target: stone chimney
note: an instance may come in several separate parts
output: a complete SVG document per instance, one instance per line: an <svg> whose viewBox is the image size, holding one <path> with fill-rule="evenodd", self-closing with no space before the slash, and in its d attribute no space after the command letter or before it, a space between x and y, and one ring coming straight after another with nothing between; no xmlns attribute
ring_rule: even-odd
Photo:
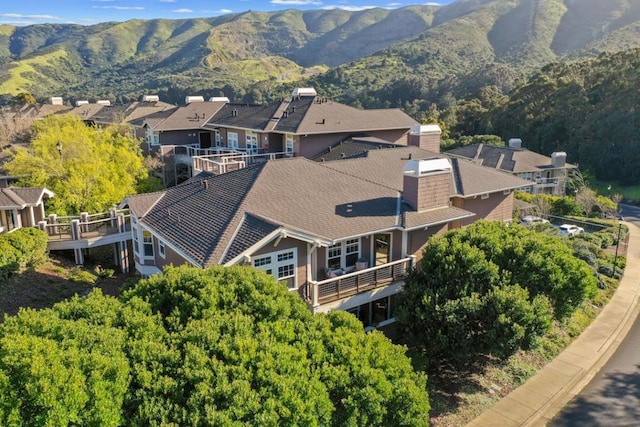
<svg viewBox="0 0 640 427"><path fill-rule="evenodd" d="M508 144L509 148L519 150L523 149L522 148L522 140L519 138L511 138L510 140L509 138Z"/></svg>
<svg viewBox="0 0 640 427"><path fill-rule="evenodd" d="M450 200L452 181L452 167L449 159L443 158L430 158L432 159L413 160L409 160L404 167L403 188L403 194L404 200L412 206L417 211L421 211L448 206Z"/></svg>
<svg viewBox="0 0 640 427"><path fill-rule="evenodd" d="M422 149L435 153L440 153L441 128L435 124L430 124L428 125L418 125L411 127L409 135L409 145L416 146Z"/></svg>

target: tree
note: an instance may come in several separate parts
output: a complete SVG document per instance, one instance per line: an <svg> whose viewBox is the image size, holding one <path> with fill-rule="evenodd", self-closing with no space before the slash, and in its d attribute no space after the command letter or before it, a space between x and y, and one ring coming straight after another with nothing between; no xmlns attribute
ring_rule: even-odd
<svg viewBox="0 0 640 427"><path fill-rule="evenodd" d="M346 311L312 316L303 301L271 277L250 267L216 267L205 270L187 267L171 268L126 290L118 301L94 291L88 298L76 298L39 312L24 311L0 326L0 424L34 422L55 425L251 425L260 426L299 425L427 425L429 407L425 376L414 372L403 347L393 344L379 332L367 334L358 320ZM96 333L94 341L89 341L90 332Z"/></svg>
<svg viewBox="0 0 640 427"><path fill-rule="evenodd" d="M424 249L420 266L411 272L405 282L397 317L411 339L433 359L445 359L462 363L486 353L505 359L519 348L527 348L548 330L554 317L559 320L570 314L583 300L596 292L597 280L590 269L584 262L573 257L571 249L558 238L531 231L519 226L508 227L496 222L481 221L463 229L453 230L441 237L432 238Z"/></svg>
<svg viewBox="0 0 640 427"><path fill-rule="evenodd" d="M29 147L17 147L11 160L5 167L11 174L20 176L19 185L23 186L46 187L57 195L48 202L50 211L62 215L77 214L83 211L92 212L103 212L126 196L136 192L136 186L144 182L148 176L139 148L138 141L115 126L106 128L88 127L79 119L71 115L54 115L33 123L33 138Z"/></svg>
<svg viewBox="0 0 640 427"><path fill-rule="evenodd" d="M12 98L11 102L13 106L30 105L34 105L36 104L36 100L32 94L28 92L21 92Z"/></svg>

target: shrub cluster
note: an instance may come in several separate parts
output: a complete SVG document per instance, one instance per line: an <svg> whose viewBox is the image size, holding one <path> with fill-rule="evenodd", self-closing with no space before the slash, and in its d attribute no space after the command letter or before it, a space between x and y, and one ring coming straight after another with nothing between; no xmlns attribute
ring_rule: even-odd
<svg viewBox="0 0 640 427"><path fill-rule="evenodd" d="M561 239L518 226L509 227L497 222L480 221L464 229L453 230L443 236L432 238L424 249L421 263L406 279L396 316L408 334L407 338L433 359L465 363L474 358L488 354L505 360L518 349L532 347L549 329L553 321L563 319L571 315L584 299L596 295L598 282L593 267L573 255L572 249ZM583 242L582 257L589 263L595 263L587 242Z"/></svg>
<svg viewBox="0 0 640 427"><path fill-rule="evenodd" d="M21 269L27 267L32 267L37 265L46 259L47 247L47 235L43 231L33 228L22 228L11 233L0 236L0 279L5 279Z"/></svg>

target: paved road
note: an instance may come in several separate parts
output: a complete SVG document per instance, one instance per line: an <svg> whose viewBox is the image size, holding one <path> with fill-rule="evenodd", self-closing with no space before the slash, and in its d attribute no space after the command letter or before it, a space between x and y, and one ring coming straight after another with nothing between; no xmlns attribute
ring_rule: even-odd
<svg viewBox="0 0 640 427"><path fill-rule="evenodd" d="M549 423L548 427L578 426L582 427L597 426L617 427L622 426L640 426L640 318L637 318L627 336L613 356L586 387ZM640 207L621 205L622 213L625 220L640 226Z"/></svg>

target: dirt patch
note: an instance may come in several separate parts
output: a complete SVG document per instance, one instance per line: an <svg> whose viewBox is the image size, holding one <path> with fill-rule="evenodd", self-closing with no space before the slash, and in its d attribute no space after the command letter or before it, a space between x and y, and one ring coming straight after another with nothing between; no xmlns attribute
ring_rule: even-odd
<svg viewBox="0 0 640 427"><path fill-rule="evenodd" d="M35 269L29 269L14 275L4 282L0 282L0 323L5 317L1 314L13 315L17 314L21 308L29 308L38 309L49 308L57 303L77 295L86 295L95 288L100 288L105 295L118 296L123 286L135 276L128 274L119 273L111 263L102 263L103 259L99 253L94 254L84 266L76 266L71 257L64 253L57 253L52 255L47 262ZM97 269L114 269L115 274L110 277L97 277ZM90 283L90 280L81 280L95 278L95 283Z"/></svg>

